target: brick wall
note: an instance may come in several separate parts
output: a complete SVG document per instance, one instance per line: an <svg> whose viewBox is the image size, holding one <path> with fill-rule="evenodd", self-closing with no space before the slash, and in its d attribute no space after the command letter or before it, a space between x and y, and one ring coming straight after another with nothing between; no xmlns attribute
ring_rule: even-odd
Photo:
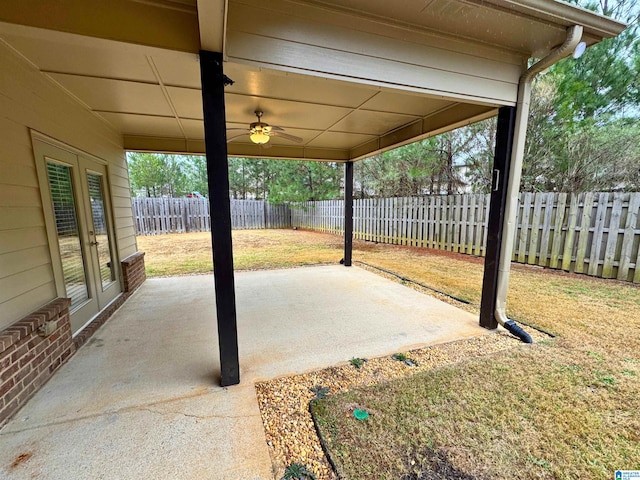
<svg viewBox="0 0 640 480"><path fill-rule="evenodd" d="M125 294L130 294L138 288L146 279L144 257L145 253L138 251L125 259L121 262L123 275L124 289Z"/></svg>
<svg viewBox="0 0 640 480"><path fill-rule="evenodd" d="M69 311L70 299L58 298L19 321L0 333L0 426L24 404L76 350L72 338ZM47 322L54 322L48 325L51 329L47 336L40 336L39 329Z"/></svg>

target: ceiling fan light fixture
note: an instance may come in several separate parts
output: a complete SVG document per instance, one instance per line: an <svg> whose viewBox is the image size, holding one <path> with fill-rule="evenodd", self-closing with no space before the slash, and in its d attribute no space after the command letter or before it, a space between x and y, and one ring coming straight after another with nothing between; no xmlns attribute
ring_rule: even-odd
<svg viewBox="0 0 640 480"><path fill-rule="evenodd" d="M257 144L260 145L268 143L269 139L270 139L269 135L268 135L262 131L255 131L250 134L250 138L252 142Z"/></svg>

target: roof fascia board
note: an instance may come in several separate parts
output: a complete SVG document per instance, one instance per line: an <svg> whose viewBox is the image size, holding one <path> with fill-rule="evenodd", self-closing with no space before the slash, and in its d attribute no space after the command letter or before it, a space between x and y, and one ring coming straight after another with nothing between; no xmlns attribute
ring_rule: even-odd
<svg viewBox="0 0 640 480"><path fill-rule="evenodd" d="M471 3L487 6L493 6L509 12L515 11L526 15L532 18L554 23L566 27L574 25L582 25L585 34L601 39L617 36L628 26L624 23L580 7L552 0L464 0Z"/></svg>
<svg viewBox="0 0 640 480"><path fill-rule="evenodd" d="M343 7L322 1L310 0L272 0L267 4L260 0L231 0L230 8L232 12L238 7L249 7L253 9L266 9L270 12L277 12L288 16L291 20L298 19L305 19L314 22L346 28L355 32L369 33L381 38L386 38L390 40L399 39L416 44L436 46L458 53L468 53L470 48L480 56L489 59L505 63L518 64L522 62L523 57L528 58L528 52L507 48L503 46L480 42L474 39L437 30L418 25L404 23L396 21L387 17L382 17L366 12Z"/></svg>
<svg viewBox="0 0 640 480"><path fill-rule="evenodd" d="M99 38L184 52L198 53L200 46L197 11L186 6L182 8L173 8L163 4L125 0L57 0L53 2L44 0L19 0L21 1L2 2L0 8L0 22L15 24Z"/></svg>

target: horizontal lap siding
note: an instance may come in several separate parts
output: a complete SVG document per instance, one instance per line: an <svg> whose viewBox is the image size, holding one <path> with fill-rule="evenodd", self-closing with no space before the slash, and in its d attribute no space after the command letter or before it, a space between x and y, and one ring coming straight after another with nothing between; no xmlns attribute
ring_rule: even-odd
<svg viewBox="0 0 640 480"><path fill-rule="evenodd" d="M128 171L128 167L123 152L119 150L119 155L110 162L108 171L112 201L113 201L114 219L119 256L120 260L126 258L137 251L137 247L135 239L135 231L133 227L133 219Z"/></svg>
<svg viewBox="0 0 640 480"><path fill-rule="evenodd" d="M115 219L120 259L136 251L130 204L126 202L129 195L127 167L120 136L106 127L104 123L67 95L61 89L5 46L0 44L0 115L0 331L55 298L56 294L46 233L30 129L108 161L108 167L114 204L122 205L122 209ZM127 228L119 228L122 221Z"/></svg>

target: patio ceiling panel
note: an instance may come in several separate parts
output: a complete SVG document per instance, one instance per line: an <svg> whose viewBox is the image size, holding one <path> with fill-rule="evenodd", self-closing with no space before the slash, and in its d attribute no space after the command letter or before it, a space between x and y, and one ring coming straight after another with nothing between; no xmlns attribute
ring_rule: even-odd
<svg viewBox="0 0 640 480"><path fill-rule="evenodd" d="M337 123L332 126L332 130L336 131L349 133L372 134L379 136L397 128L397 125L403 125L410 124L421 117L419 117L401 114L360 110L355 110Z"/></svg>
<svg viewBox="0 0 640 480"><path fill-rule="evenodd" d="M18 35L3 35L10 45L37 66L41 71L51 73L62 73L99 78L105 78L153 83L157 80L148 63L144 62L140 52L109 48L101 48L95 44L101 42L104 46L104 41L79 42L79 36L60 34L47 38L36 33L43 33L30 28L29 33L34 36ZM46 41L47 48L43 48Z"/></svg>
<svg viewBox="0 0 640 480"><path fill-rule="evenodd" d="M406 94L388 91L381 91L365 103L360 108L363 110L370 110L384 112L405 114L419 116L425 116L451 105L451 101L431 97Z"/></svg>
<svg viewBox="0 0 640 480"><path fill-rule="evenodd" d="M160 116L173 116L173 112L164 95L160 86L155 84L125 81L85 76L50 73L49 76L90 107L93 111L132 114L140 114Z"/></svg>
<svg viewBox="0 0 640 480"><path fill-rule="evenodd" d="M319 146L329 144L334 145L335 148L342 149L350 149L354 145L364 144L377 138L375 135L370 135L353 133L331 132L324 132L307 144L312 147L319 145Z"/></svg>
<svg viewBox="0 0 640 480"><path fill-rule="evenodd" d="M183 135L184 130L184 124L181 126L175 117L166 117L145 115L123 114L119 114L107 112L100 112L100 115L121 131L127 131L133 134L145 136L154 135L159 135L163 137L179 137Z"/></svg>
<svg viewBox="0 0 640 480"><path fill-rule="evenodd" d="M454 41L472 39L478 43L531 56L540 57L564 41L566 28L576 24L585 26L584 39L589 44L617 35L620 31L621 23L595 14L591 11L559 1L535 0L426 0L421 2L402 0L393 2L391 9L388 0L310 0L305 3L350 14L356 13L368 18L375 24L390 24L408 31L429 31L443 39L447 37ZM354 28L367 28L363 22Z"/></svg>
<svg viewBox="0 0 640 480"><path fill-rule="evenodd" d="M204 139L204 122L201 120L181 119L181 122L186 138L193 139Z"/></svg>
<svg viewBox="0 0 640 480"><path fill-rule="evenodd" d="M242 123L245 128L252 122L256 122L255 110L260 110L264 112L263 122L289 129L296 128L324 131L349 114L352 110L346 107L307 103L276 99L268 97L253 97L233 94L233 88L229 88L225 98L227 118L227 122Z"/></svg>

